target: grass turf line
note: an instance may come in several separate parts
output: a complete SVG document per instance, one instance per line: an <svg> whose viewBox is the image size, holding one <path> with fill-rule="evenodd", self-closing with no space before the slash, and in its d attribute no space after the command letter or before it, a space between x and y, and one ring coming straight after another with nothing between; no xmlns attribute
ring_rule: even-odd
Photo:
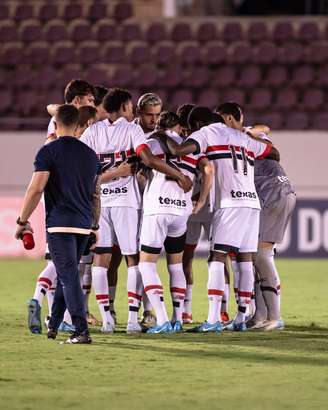
<svg viewBox="0 0 328 410"><path fill-rule="evenodd" d="M326 409L328 373L328 313L326 296L328 287L327 260L281 260L278 265L282 276L283 314L287 327L285 331L265 333L224 333L220 335L179 334L175 335L126 335L124 331L127 317L126 267L120 269L116 308L120 325L115 335L104 335L92 328L93 344L89 346L75 346L59 345L58 341L66 339L61 334L56 341L48 341L44 334L40 336L30 334L26 325L26 302L33 294L36 278L44 265L44 261L16 260L1 260L0 265L1 284L0 321L0 408L6 410L51 409L88 409L92 408L129 409L245 409ZM193 314L196 322L206 319L207 309L206 285L207 273L205 260L196 260L194 269L195 277ZM169 306L168 277L162 260L160 269L166 292L166 302ZM93 294L90 298L92 312L99 317ZM230 312L234 311L234 304L231 297ZM43 317L47 311L46 300L43 307Z"/></svg>

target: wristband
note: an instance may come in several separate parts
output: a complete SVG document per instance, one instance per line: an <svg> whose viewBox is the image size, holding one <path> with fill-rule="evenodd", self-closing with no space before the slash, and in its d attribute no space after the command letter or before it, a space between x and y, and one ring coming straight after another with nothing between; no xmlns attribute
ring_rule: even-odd
<svg viewBox="0 0 328 410"><path fill-rule="evenodd" d="M18 217L18 219L16 221L17 224L21 226L26 226L28 223L28 221L24 222L21 221L20 217Z"/></svg>
<svg viewBox="0 0 328 410"><path fill-rule="evenodd" d="M99 229L99 224L95 225L97 226L92 226L91 230L92 229L94 231L100 230Z"/></svg>

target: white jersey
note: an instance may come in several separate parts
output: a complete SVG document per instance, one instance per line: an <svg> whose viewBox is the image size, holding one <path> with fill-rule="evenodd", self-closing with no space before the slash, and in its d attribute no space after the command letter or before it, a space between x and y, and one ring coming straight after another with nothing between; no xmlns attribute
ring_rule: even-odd
<svg viewBox="0 0 328 410"><path fill-rule="evenodd" d="M260 204L254 183L254 158L261 159L268 155L271 149L271 146L253 139L246 134L238 130L228 127L224 124L220 123L213 123L192 134L188 139L194 142L197 146L199 152L205 153L208 159L212 161L215 169L215 176L214 180L215 188L215 195L214 210L222 208L248 207L250 208L261 209Z"/></svg>
<svg viewBox="0 0 328 410"><path fill-rule="evenodd" d="M153 179L148 183L144 193L144 215L167 214L183 216L188 215L192 212L192 191L185 193L176 182L160 172L153 170ZM164 160L169 164L180 169L181 172L188 176L193 180L195 175L198 162L205 156L201 155L191 155L180 157L176 157L165 153L157 140L150 138L146 141L154 155ZM173 139L180 144L183 140L177 133L167 130L167 134Z"/></svg>
<svg viewBox="0 0 328 410"><path fill-rule="evenodd" d="M85 130L80 139L83 142L96 152L103 166L103 171L116 167L123 161L133 156L139 155L142 149L148 148L144 134L140 126L121 117L111 124L107 119L93 124ZM141 206L141 198L136 175L118 178L101 185L101 207L131 207L139 210Z"/></svg>
<svg viewBox="0 0 328 410"><path fill-rule="evenodd" d="M47 139L52 137L56 136L56 133L54 121L54 117L53 116L50 120L47 131Z"/></svg>

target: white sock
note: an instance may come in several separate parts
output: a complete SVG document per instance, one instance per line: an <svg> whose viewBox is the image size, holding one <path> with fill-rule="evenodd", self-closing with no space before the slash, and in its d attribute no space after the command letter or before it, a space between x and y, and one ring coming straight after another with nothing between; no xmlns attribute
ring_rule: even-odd
<svg viewBox="0 0 328 410"><path fill-rule="evenodd" d="M184 309L184 302L186 290L186 279L184 274L182 262L177 264L168 264L168 269L170 276L170 289L173 306L172 322L180 321L182 324L182 316Z"/></svg>
<svg viewBox="0 0 328 410"><path fill-rule="evenodd" d="M66 308L63 319L63 321L71 325L72 325L72 321L71 316Z"/></svg>
<svg viewBox="0 0 328 410"><path fill-rule="evenodd" d="M82 278L82 288L84 296L85 309L88 314L89 311L89 297L91 292L92 278L92 274L91 269L92 271L92 265L90 264L85 264L84 268L84 272Z"/></svg>
<svg viewBox="0 0 328 410"><path fill-rule="evenodd" d="M208 262L208 270L209 274L208 279L208 292L209 306L208 317L207 321L212 324L220 321L220 316L222 297L224 293L225 280L224 271L224 263L218 261Z"/></svg>
<svg viewBox="0 0 328 410"><path fill-rule="evenodd" d="M156 314L157 320L157 325L161 325L168 321L169 321L163 298L163 287L156 269L156 263L144 262L139 262L139 269L141 274L145 292L146 292L149 299Z"/></svg>
<svg viewBox="0 0 328 410"><path fill-rule="evenodd" d="M116 293L116 286L109 286L109 301L110 311L115 311L114 306L115 299Z"/></svg>
<svg viewBox="0 0 328 410"><path fill-rule="evenodd" d="M193 284L186 284L186 291L184 303L184 312L190 315L192 314L192 294Z"/></svg>
<svg viewBox="0 0 328 410"><path fill-rule="evenodd" d="M256 305L255 316L255 320L258 322L262 322L267 319L267 310L266 306L261 289L260 282L259 280L256 280L255 285L255 297Z"/></svg>
<svg viewBox="0 0 328 410"><path fill-rule="evenodd" d="M35 290L33 297L33 299L37 300L40 306L42 306L43 299L47 292L52 286L54 281L56 278L56 270L54 265L52 261L48 261L47 265L46 266L43 271L39 274Z"/></svg>
<svg viewBox="0 0 328 410"><path fill-rule="evenodd" d="M233 275L234 293L235 299L237 306L238 304L238 295L239 277L239 268L236 259L231 259L231 266L233 271Z"/></svg>
<svg viewBox="0 0 328 410"><path fill-rule="evenodd" d="M128 323L138 323L138 315L140 304L142 298L143 286L141 275L138 266L128 267L127 283L128 297L129 312L128 317Z"/></svg>
<svg viewBox="0 0 328 410"><path fill-rule="evenodd" d="M92 267L92 282L93 288L95 293L98 306L102 319L104 325L108 323L114 323L110 313L109 304L108 286L107 273L107 269L102 267Z"/></svg>
<svg viewBox="0 0 328 410"><path fill-rule="evenodd" d="M247 309L251 301L252 292L253 292L254 285L253 262L238 262L239 272L239 288L238 297L239 295L238 311L234 321L237 323L244 322L246 318Z"/></svg>
<svg viewBox="0 0 328 410"><path fill-rule="evenodd" d="M143 292L142 299L143 309L144 313L146 311L151 312L153 308L149 298L147 295L147 294L144 290Z"/></svg>

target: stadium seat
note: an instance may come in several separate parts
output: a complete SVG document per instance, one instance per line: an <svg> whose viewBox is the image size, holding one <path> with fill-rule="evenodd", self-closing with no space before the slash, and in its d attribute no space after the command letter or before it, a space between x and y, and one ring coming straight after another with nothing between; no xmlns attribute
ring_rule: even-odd
<svg viewBox="0 0 328 410"><path fill-rule="evenodd" d="M23 57L23 51L24 49L21 43L17 42L12 42L14 43L5 43L0 51L0 60L4 67L5 66L15 66L17 65L22 61Z"/></svg>
<svg viewBox="0 0 328 410"><path fill-rule="evenodd" d="M172 27L170 36L172 41L174 42L178 42L187 41L193 40L193 37L191 29L190 24L182 22L177 22L179 23L174 23L173 27Z"/></svg>
<svg viewBox="0 0 328 410"><path fill-rule="evenodd" d="M177 57L182 64L195 64L201 61L201 54L199 45L195 42L181 42L177 47Z"/></svg>
<svg viewBox="0 0 328 410"><path fill-rule="evenodd" d="M145 35L145 40L149 42L150 43L155 44L161 41L167 40L168 38L166 27L163 23L156 22L148 25L148 26L145 30L144 37Z"/></svg>
<svg viewBox="0 0 328 410"><path fill-rule="evenodd" d="M110 79L112 86L121 87L127 87L131 85L135 85L133 83L133 79L131 71L131 67L128 65L120 65L122 66L118 66L114 67L113 72L110 78ZM98 80L99 82L99 77Z"/></svg>
<svg viewBox="0 0 328 410"><path fill-rule="evenodd" d="M272 36L273 40L278 43L283 43L288 41L292 41L294 38L294 30L293 25L291 22L287 21L278 21L274 26Z"/></svg>
<svg viewBox="0 0 328 410"><path fill-rule="evenodd" d="M192 88L201 88L207 85L209 81L209 77L210 77L208 68L205 66L196 66L191 68L185 73L183 82L184 86Z"/></svg>
<svg viewBox="0 0 328 410"><path fill-rule="evenodd" d="M229 62L233 64L243 64L251 62L253 57L253 51L251 46L246 42L235 42L231 47L229 59Z"/></svg>
<svg viewBox="0 0 328 410"><path fill-rule="evenodd" d="M328 42L324 41L320 41L322 42L316 42L309 44L307 48L305 50L305 56L304 56L307 63L312 64L322 64L328 62Z"/></svg>
<svg viewBox="0 0 328 410"><path fill-rule="evenodd" d="M304 53L304 49L301 43L293 42L287 42L283 44L283 45L279 50L277 59L280 63L285 64L294 64L298 63L303 60Z"/></svg>
<svg viewBox="0 0 328 410"><path fill-rule="evenodd" d="M32 4L17 4L16 9L15 7L14 15L13 17L15 21L19 22L34 18L34 8Z"/></svg>
<svg viewBox="0 0 328 410"><path fill-rule="evenodd" d="M242 88L229 87L223 94L220 99L219 103L228 102L235 102L242 106L244 106L246 98L245 92Z"/></svg>
<svg viewBox="0 0 328 410"><path fill-rule="evenodd" d="M0 20L3 21L8 19L9 17L9 8L7 4L0 4Z"/></svg>
<svg viewBox="0 0 328 410"><path fill-rule="evenodd" d="M225 22L222 32L222 39L228 44L231 42L243 40L243 36L242 27L240 23L238 22L227 22L226 24Z"/></svg>
<svg viewBox="0 0 328 410"><path fill-rule="evenodd" d="M63 14L62 16L64 20L71 20L78 19L83 17L83 9L81 4L75 2L73 3L69 3L65 5Z"/></svg>
<svg viewBox="0 0 328 410"><path fill-rule="evenodd" d="M76 78L81 78L81 73L82 69L80 64L68 63L58 71L57 77L58 79L58 84L64 85L68 83L71 79ZM85 74L85 70L83 73L83 78Z"/></svg>
<svg viewBox="0 0 328 410"><path fill-rule="evenodd" d="M119 28L119 39L122 41L126 42L138 40L142 39L142 34L140 24L135 22L130 22L128 23L123 23Z"/></svg>
<svg viewBox="0 0 328 410"><path fill-rule="evenodd" d="M152 48L153 53L152 54L152 59L156 64L161 65L165 65L170 64L175 60L175 56L176 48L172 42L167 41L163 41L158 43Z"/></svg>
<svg viewBox="0 0 328 410"><path fill-rule="evenodd" d="M317 41L320 37L320 32L318 24L315 22L302 22L297 33L297 37L299 41L306 42L312 42Z"/></svg>
<svg viewBox="0 0 328 410"><path fill-rule="evenodd" d="M99 41L99 42L116 40L117 38L117 26L113 20L107 19L102 19L102 20L96 23L95 30L95 39Z"/></svg>
<svg viewBox="0 0 328 410"><path fill-rule="evenodd" d="M284 66L279 65L275 66L269 67L267 72L266 73L265 81L264 82L266 86L273 87L280 87L284 86L287 82L289 77L287 69Z"/></svg>
<svg viewBox="0 0 328 410"><path fill-rule="evenodd" d="M310 88L305 90L302 98L301 103L302 108L306 111L311 110L316 110L323 106L325 98L324 99L324 94L322 90L317 88Z"/></svg>
<svg viewBox="0 0 328 410"><path fill-rule="evenodd" d="M294 108L298 101L298 94L295 89L289 88L283 88L277 92L275 106L280 110L290 110L288 109Z"/></svg>
<svg viewBox="0 0 328 410"><path fill-rule="evenodd" d="M54 20L50 21L45 25L44 30L44 39L50 43L52 44L58 41L62 41L67 39L67 33L66 26L59 18L58 20Z"/></svg>
<svg viewBox="0 0 328 410"><path fill-rule="evenodd" d="M328 64L326 64L322 66L317 70L317 77L316 84L319 86L328 86Z"/></svg>
<svg viewBox="0 0 328 410"><path fill-rule="evenodd" d="M3 43L12 42L18 40L18 36L17 32L16 25L13 21L4 21L6 22L1 22L0 29L0 43L5 44Z"/></svg>
<svg viewBox="0 0 328 410"><path fill-rule="evenodd" d="M86 70L85 75L86 80L93 84L100 84L106 87L116 86L116 83L111 82L110 75L111 70L109 66L105 64L98 63L91 66Z"/></svg>
<svg viewBox="0 0 328 410"><path fill-rule="evenodd" d="M107 5L104 1L103 3L99 2L94 2L90 4L86 17L87 18L94 22L95 21L97 21L107 16Z"/></svg>
<svg viewBox="0 0 328 410"><path fill-rule="evenodd" d="M174 88L179 86L182 82L182 71L181 67L175 64L173 66L169 66L164 69L160 74L159 82L158 83L161 87L168 88Z"/></svg>
<svg viewBox="0 0 328 410"><path fill-rule="evenodd" d="M86 41L79 44L78 52L77 57L80 64L91 64L95 62L99 61L99 57L100 51L99 43L94 41Z"/></svg>
<svg viewBox="0 0 328 410"><path fill-rule="evenodd" d="M13 103L13 97L12 90L8 88L5 88L1 87L0 90L0 112L2 112L2 113L11 108Z"/></svg>
<svg viewBox="0 0 328 410"><path fill-rule="evenodd" d="M50 3L41 5L40 9L39 10L38 19L43 23L48 22L46 21L52 20L58 18L58 9L56 4L48 4Z"/></svg>
<svg viewBox="0 0 328 410"><path fill-rule="evenodd" d="M133 73L134 80L133 84L137 87L144 88L150 88L156 85L157 83L157 70L155 66L152 66L148 64L144 66L140 66L137 71Z"/></svg>
<svg viewBox="0 0 328 410"><path fill-rule="evenodd" d="M277 49L274 43L267 41L263 42L261 42L256 46L254 54L254 62L258 64L270 64L270 65L276 60L277 54Z"/></svg>
<svg viewBox="0 0 328 410"><path fill-rule="evenodd" d="M142 64L147 63L151 60L150 50L146 42L130 42L127 47L126 49L126 53L128 61L133 65L136 64Z"/></svg>
<svg viewBox="0 0 328 410"><path fill-rule="evenodd" d="M26 54L26 61L30 64L41 65L49 62L49 47L47 43L48 42L37 41L39 42L34 42L27 47L25 52ZM37 73L37 69L33 71Z"/></svg>
<svg viewBox="0 0 328 410"><path fill-rule="evenodd" d="M313 82L315 74L313 69L312 66L308 65L301 65L294 68L291 74L291 84L298 87L305 87L309 85Z"/></svg>
<svg viewBox="0 0 328 410"><path fill-rule="evenodd" d="M132 3L128 1L122 0L114 5L113 13L112 15L114 19L118 21L122 21L127 19L133 16L133 8Z"/></svg>
<svg viewBox="0 0 328 410"><path fill-rule="evenodd" d="M91 28L91 27L88 21L83 19L77 19L79 20L74 20L70 23L68 27L68 31L69 37L71 41L78 42L90 40L92 39Z"/></svg>
<svg viewBox="0 0 328 410"><path fill-rule="evenodd" d="M219 94L216 90L210 89L203 89L198 95L196 99L196 105L204 106L208 106L209 108L213 109L218 105L219 101Z"/></svg>
<svg viewBox="0 0 328 410"><path fill-rule="evenodd" d="M223 65L213 72L213 75L211 81L211 86L221 88L225 87L236 84L235 83L236 75L236 71L234 67L230 65Z"/></svg>
<svg viewBox="0 0 328 410"><path fill-rule="evenodd" d="M272 95L270 91L270 90L263 88L258 88L250 92L250 97L248 105L250 109L255 110L267 110L270 106L272 102Z"/></svg>
<svg viewBox="0 0 328 410"><path fill-rule="evenodd" d="M190 90L186 89L181 89L174 92L170 101L170 106L174 111L181 105L185 103L187 102L185 101L192 102L193 102L193 95Z"/></svg>
<svg viewBox="0 0 328 410"><path fill-rule="evenodd" d="M34 91L36 90L30 89L26 89L24 90L20 90L18 96L17 94L15 100L16 110L17 108L19 114L23 116L29 116L33 110L34 109L39 105L39 94Z"/></svg>
<svg viewBox="0 0 328 410"><path fill-rule="evenodd" d="M286 117L285 127L288 129L293 130L303 130L308 128L309 124L309 117L307 113L305 112L290 112Z"/></svg>
<svg viewBox="0 0 328 410"><path fill-rule="evenodd" d="M256 22L251 22L248 27L246 36L248 41L256 43L259 42L265 41L268 37L268 25L264 22L258 21L254 21Z"/></svg>
<svg viewBox="0 0 328 410"><path fill-rule="evenodd" d="M101 50L101 62L110 64L111 63L124 63L126 59L125 53L125 49L123 43L118 41L109 41L111 42L106 42L106 43L105 47Z"/></svg>
<svg viewBox="0 0 328 410"><path fill-rule="evenodd" d="M327 131L328 127L328 112L318 112L320 113L315 114L313 118L312 124L312 128L315 129Z"/></svg>
<svg viewBox="0 0 328 410"><path fill-rule="evenodd" d="M48 88L57 83L58 75L57 70L53 67L49 65L45 65L39 70L38 71L38 83L40 87Z"/></svg>
<svg viewBox="0 0 328 410"><path fill-rule="evenodd" d="M249 66L242 67L238 81L238 85L242 87L248 88L249 87L255 87L259 85L261 81L262 77L261 69L258 66L254 65L247 65Z"/></svg>
<svg viewBox="0 0 328 410"><path fill-rule="evenodd" d="M168 99L168 94L166 89L160 88L161 89L154 88L153 92L159 96L163 102L164 108L165 109L169 107L166 107L166 103Z"/></svg>
<svg viewBox="0 0 328 410"><path fill-rule="evenodd" d="M209 43L204 51L204 62L210 65L217 65L228 62L228 60L227 47L222 43Z"/></svg>
<svg viewBox="0 0 328 410"><path fill-rule="evenodd" d="M74 43L73 43L69 41L65 41L61 42L57 42L51 49L50 57L51 61L54 65L60 64L64 64L73 63L75 60L75 48Z"/></svg>
<svg viewBox="0 0 328 410"><path fill-rule="evenodd" d="M282 128L283 124L283 118L281 114L281 113L269 110L270 111L261 113L261 115L259 119L261 124L267 125L268 126L273 130L277 130Z"/></svg>
<svg viewBox="0 0 328 410"><path fill-rule="evenodd" d="M22 22L19 29L19 33L20 41L21 41L25 43L30 43L30 42L42 40L42 34L40 22L37 20L28 20L23 22Z"/></svg>
<svg viewBox="0 0 328 410"><path fill-rule="evenodd" d="M203 43L211 41L215 41L217 37L217 29L215 24L211 22L202 22L204 23L200 23L197 29L195 37L201 43Z"/></svg>

